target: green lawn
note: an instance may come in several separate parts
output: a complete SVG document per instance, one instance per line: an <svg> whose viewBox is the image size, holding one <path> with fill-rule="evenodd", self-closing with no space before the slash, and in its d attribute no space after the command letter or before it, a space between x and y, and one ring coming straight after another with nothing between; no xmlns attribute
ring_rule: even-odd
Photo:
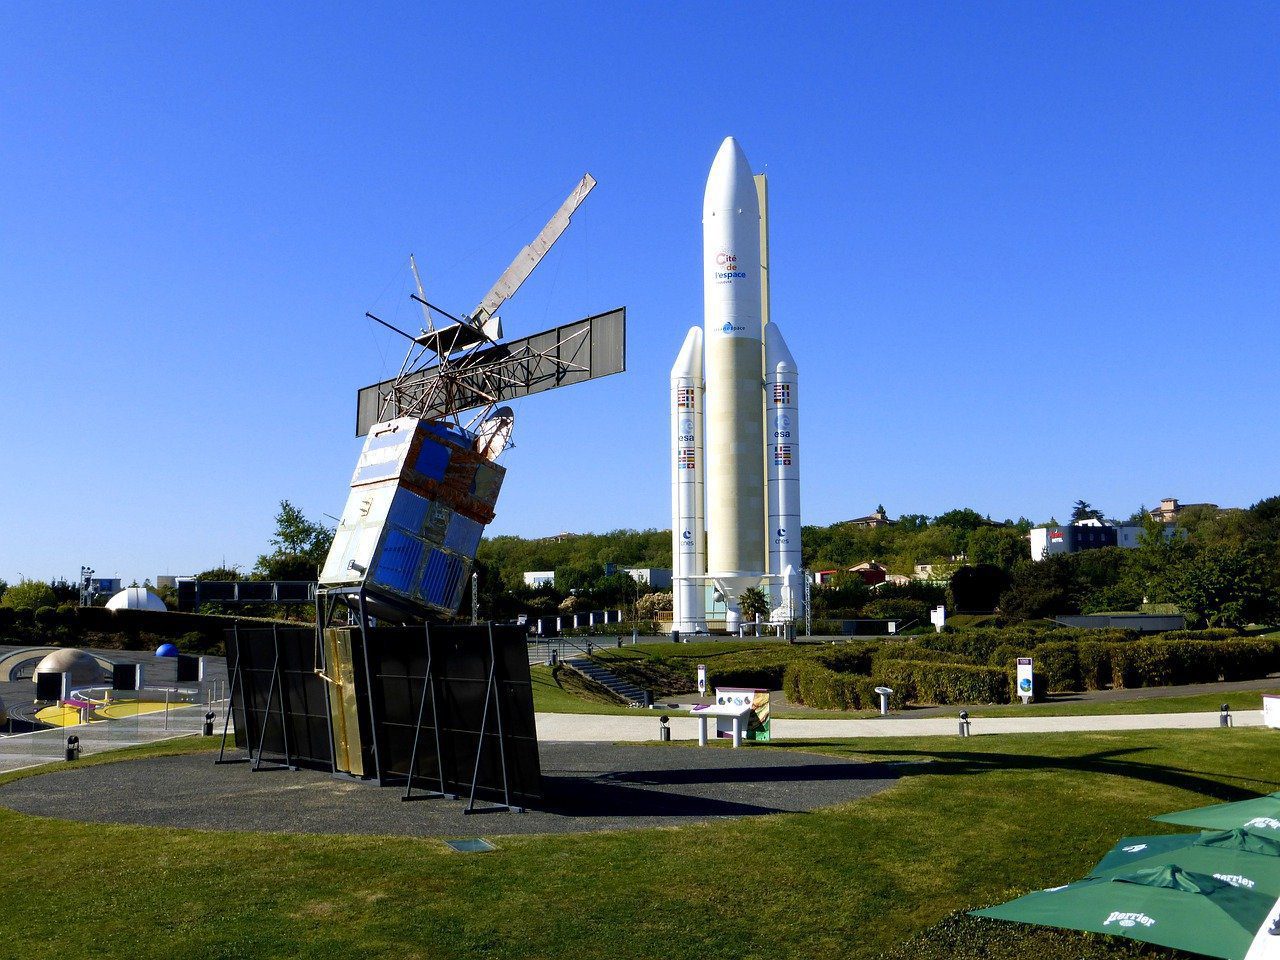
<svg viewBox="0 0 1280 960"><path fill-rule="evenodd" d="M81 955L88 942L100 958L414 958L535 957L794 958L874 957L956 911L1080 877L1121 835L1171 830L1146 818L1156 813L1280 790L1280 740L1272 730L1217 730L818 742L804 746L824 753L899 763L900 783L868 800L810 814L791 814L641 832L497 839L498 851L481 855L454 855L436 840L221 833L78 824L0 811L4 896L0 901L0 956L35 955L17 945L39 945L42 956ZM1022 955L1068 960L1083 954L1052 935L1021 928ZM146 748L147 753L208 748L197 740ZM476 831L501 825L496 819L476 818ZM968 960L979 951L951 950L951 960Z"/></svg>
<svg viewBox="0 0 1280 960"><path fill-rule="evenodd" d="M1122 715L1192 712L1217 712L1222 703L1227 703L1232 711L1261 709L1261 698L1264 693L1280 695L1280 682L1275 688L1259 691L1248 691L1110 701L1064 701L1030 705L979 705L968 708L972 718L1044 716ZM864 718L877 715L877 711L826 711L781 709L771 712L775 718L817 719ZM911 718L916 710L894 711L894 717ZM959 706L946 709L958 712Z"/></svg>
<svg viewBox="0 0 1280 960"><path fill-rule="evenodd" d="M568 687L562 685L549 666L536 664L530 668L535 710L541 712L585 714L634 714L637 708L603 702L598 699L588 699L584 689L585 685Z"/></svg>

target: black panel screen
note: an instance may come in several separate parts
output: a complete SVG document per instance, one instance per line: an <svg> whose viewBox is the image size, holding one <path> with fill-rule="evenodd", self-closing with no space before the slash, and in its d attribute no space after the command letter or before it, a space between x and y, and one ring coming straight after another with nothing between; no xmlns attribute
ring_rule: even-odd
<svg viewBox="0 0 1280 960"><path fill-rule="evenodd" d="M176 682L181 683L199 682L199 657L181 654L177 657L176 668Z"/></svg>
<svg viewBox="0 0 1280 960"><path fill-rule="evenodd" d="M138 687L138 677L139 665L135 663L114 663L112 670L112 686L115 691L136 691Z"/></svg>
<svg viewBox="0 0 1280 960"><path fill-rule="evenodd" d="M422 627L378 628L367 631L371 703L376 728L379 765L385 778L408 776L417 740L413 785L429 790L439 789L442 775L446 791L468 795L475 777L477 796L504 800L504 766L506 795L512 803L526 804L543 796L526 640L520 628L493 627L491 646L489 626L432 626L429 633ZM423 702L429 654L432 682ZM353 643L359 644L359 630L353 630Z"/></svg>
<svg viewBox="0 0 1280 960"><path fill-rule="evenodd" d="M36 699L40 701L56 701L61 698L63 690L63 674L51 672L37 672L35 676L36 682Z"/></svg>
<svg viewBox="0 0 1280 960"><path fill-rule="evenodd" d="M316 633L311 627L235 630L227 632L228 660L233 665L232 692L236 745L254 755L274 755L294 765L330 771L332 760L325 682L316 672Z"/></svg>

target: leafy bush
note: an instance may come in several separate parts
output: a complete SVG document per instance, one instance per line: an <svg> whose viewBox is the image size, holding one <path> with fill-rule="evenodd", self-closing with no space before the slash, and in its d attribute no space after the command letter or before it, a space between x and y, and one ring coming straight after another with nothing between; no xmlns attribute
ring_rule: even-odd
<svg viewBox="0 0 1280 960"><path fill-rule="evenodd" d="M25 580L17 584L9 586L0 599L0 605L12 609L33 611L43 607L54 607L57 603L57 597L50 585L39 581Z"/></svg>
<svg viewBox="0 0 1280 960"><path fill-rule="evenodd" d="M877 684L870 676L838 672L813 661L799 661L788 666L783 679L783 688L788 701L821 709L843 710L864 709L878 709L880 696L874 691ZM899 709L905 706L907 701L904 693L896 689L890 699L890 707Z"/></svg>
<svg viewBox="0 0 1280 960"><path fill-rule="evenodd" d="M1101 690L1107 687L1112 677L1111 654L1112 644L1102 641L1079 641L1077 646L1079 666L1083 690Z"/></svg>
<svg viewBox="0 0 1280 960"><path fill-rule="evenodd" d="M924 601L908 598L879 598L866 604L861 608L860 617L867 619L877 619L896 620L902 622L928 622L930 608Z"/></svg>
<svg viewBox="0 0 1280 960"><path fill-rule="evenodd" d="M937 704L978 703L1007 703L1010 699L1010 685L1007 673L1000 669L962 664L924 662L886 659L878 662L873 676L876 681L901 693L909 702Z"/></svg>
<svg viewBox="0 0 1280 960"><path fill-rule="evenodd" d="M48 605L44 605L35 609L34 616L35 622L40 626L47 629L51 629L57 625L58 615L56 608Z"/></svg>
<svg viewBox="0 0 1280 960"><path fill-rule="evenodd" d="M1048 692L1061 691L1079 691L1083 685L1078 643L1073 641L1043 643L1036 646L1032 652L1035 673L1044 675Z"/></svg>

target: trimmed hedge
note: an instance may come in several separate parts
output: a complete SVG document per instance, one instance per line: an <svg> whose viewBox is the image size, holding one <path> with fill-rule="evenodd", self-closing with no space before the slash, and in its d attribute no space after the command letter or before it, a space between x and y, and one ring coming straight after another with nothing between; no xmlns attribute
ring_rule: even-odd
<svg viewBox="0 0 1280 960"><path fill-rule="evenodd" d="M783 679L783 690L789 702L821 709L843 710L879 709L879 695L874 691L877 684L870 676L838 672L814 661L799 661L788 666ZM906 705L906 697L896 689L890 700L890 706L899 709Z"/></svg>
<svg viewBox="0 0 1280 960"><path fill-rule="evenodd" d="M877 683L891 687L909 702L943 705L962 703L1008 703L1010 699L1010 682L1007 673L1001 669L963 664L884 659L878 662L874 676Z"/></svg>

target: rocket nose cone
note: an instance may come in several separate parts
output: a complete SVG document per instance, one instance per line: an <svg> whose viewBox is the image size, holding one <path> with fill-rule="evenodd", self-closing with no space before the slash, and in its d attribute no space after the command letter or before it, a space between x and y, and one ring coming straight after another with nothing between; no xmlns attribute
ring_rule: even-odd
<svg viewBox="0 0 1280 960"><path fill-rule="evenodd" d="M731 208L745 210L749 207L758 213L758 198L750 165L742 148L734 137L727 137L722 143L714 159L707 181L704 202L704 213L709 209L724 209Z"/></svg>

